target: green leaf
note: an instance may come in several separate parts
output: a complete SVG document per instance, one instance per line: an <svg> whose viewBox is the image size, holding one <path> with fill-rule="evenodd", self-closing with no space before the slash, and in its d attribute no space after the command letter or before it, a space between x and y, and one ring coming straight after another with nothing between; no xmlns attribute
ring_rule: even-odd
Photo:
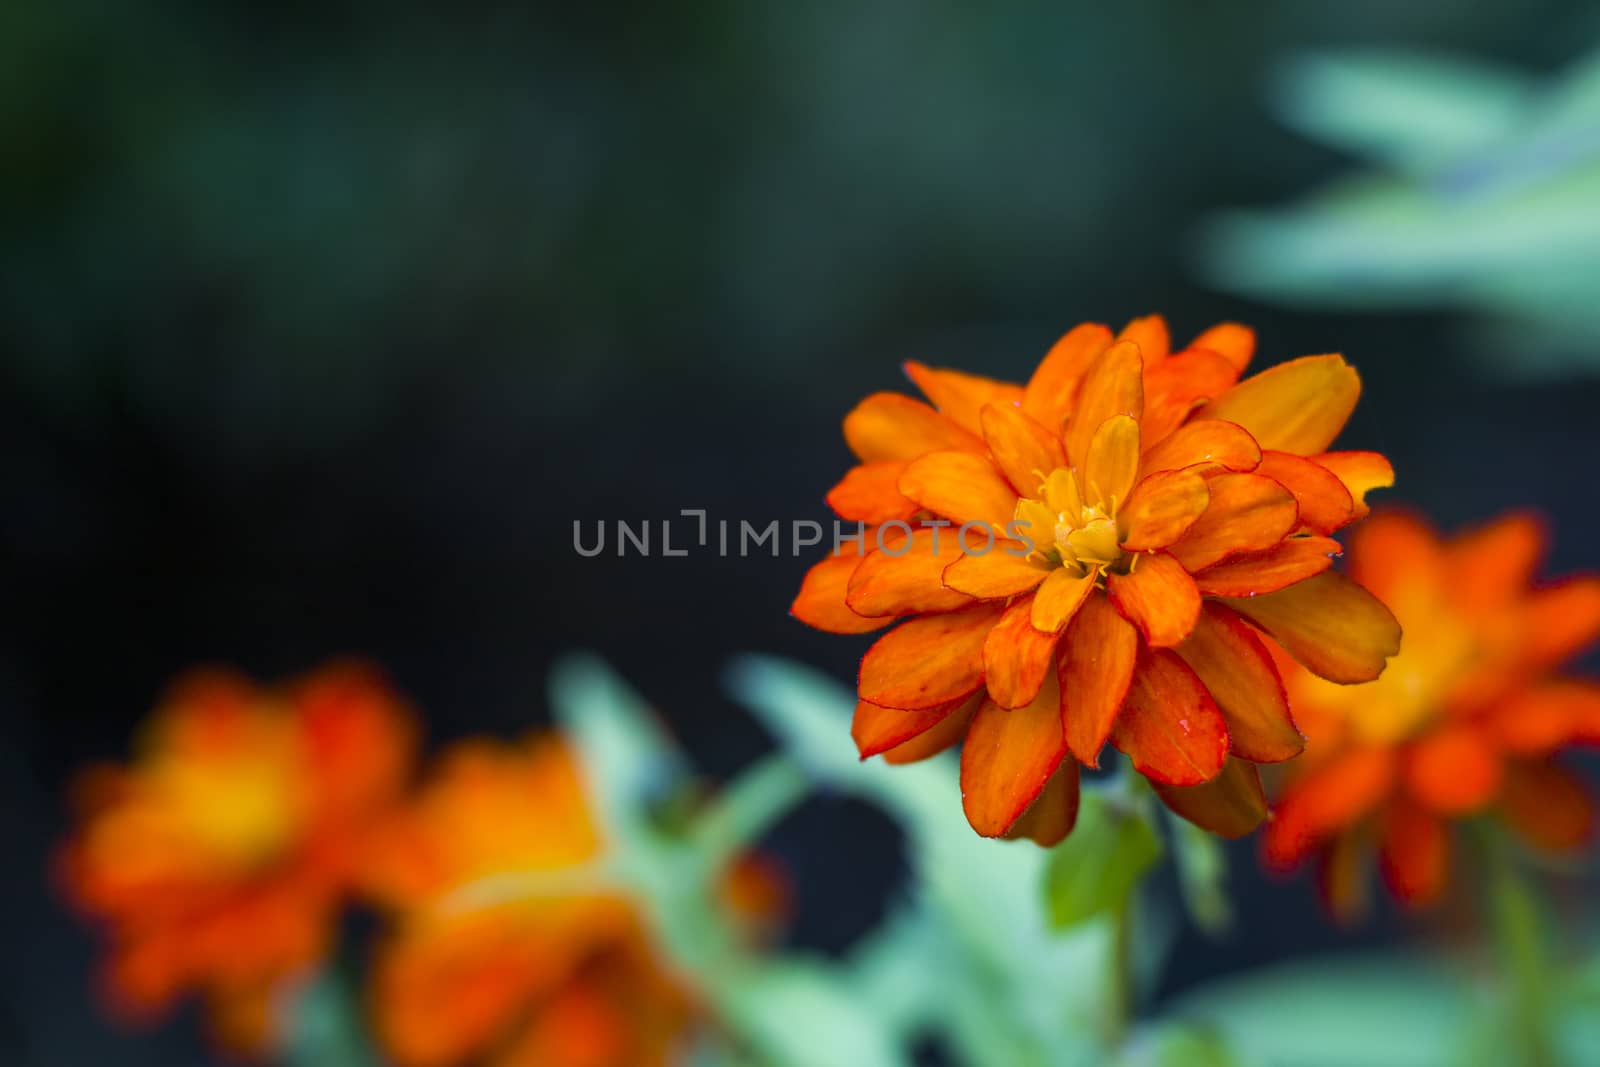
<svg viewBox="0 0 1600 1067"><path fill-rule="evenodd" d="M870 1005L848 995L834 968L805 961L790 961L754 967L722 985L718 1005L722 1015L755 1052L759 1061L772 1067L838 1067L841 1063L856 1067L909 1067L890 1030L876 1018Z"/></svg>
<svg viewBox="0 0 1600 1067"><path fill-rule="evenodd" d="M290 1067L375 1067L377 1060L368 1046L361 1023L359 1005L345 982L337 972L329 971L313 977L293 996L286 1006L284 1061Z"/></svg>
<svg viewBox="0 0 1600 1067"><path fill-rule="evenodd" d="M1077 825L1070 836L1052 852L1045 875L1045 898L1050 919L1058 928L1072 926L1125 905L1141 876L1162 856L1161 840L1145 815L1133 806L1108 797L1101 791L1084 790Z"/></svg>
<svg viewBox="0 0 1600 1067"><path fill-rule="evenodd" d="M1168 1023L1151 1033L1140 1035L1133 1040L1118 1061L1120 1067L1238 1067L1242 1063L1234 1054L1223 1035L1212 1028L1190 1024L1172 1024Z"/></svg>

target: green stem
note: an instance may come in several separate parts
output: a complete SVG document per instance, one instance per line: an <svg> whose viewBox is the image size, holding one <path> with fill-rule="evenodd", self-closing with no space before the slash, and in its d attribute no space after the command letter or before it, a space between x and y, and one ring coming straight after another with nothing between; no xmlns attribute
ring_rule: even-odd
<svg viewBox="0 0 1600 1067"><path fill-rule="evenodd" d="M1135 1001L1133 973L1132 932L1133 894L1111 913L1112 930L1109 951L1110 980L1106 1032L1107 1042L1113 1047L1119 1046L1126 1036L1134 1013Z"/></svg>
<svg viewBox="0 0 1600 1067"><path fill-rule="evenodd" d="M1547 950L1537 892L1523 872L1502 833L1496 827L1484 826L1481 838L1489 878L1488 901L1491 925L1509 989L1508 1011L1514 1031L1530 1067L1554 1067L1559 1062L1552 1038L1545 981L1548 968Z"/></svg>

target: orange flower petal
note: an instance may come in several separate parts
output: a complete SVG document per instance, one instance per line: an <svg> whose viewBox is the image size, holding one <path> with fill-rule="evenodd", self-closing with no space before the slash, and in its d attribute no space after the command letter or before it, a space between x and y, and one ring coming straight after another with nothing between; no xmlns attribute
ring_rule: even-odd
<svg viewBox="0 0 1600 1067"><path fill-rule="evenodd" d="M1449 586L1443 574L1443 548L1438 537L1424 521L1407 511L1389 508L1374 515L1354 530L1350 538L1350 577L1385 601L1406 599L1398 594L1407 589L1419 591L1431 599L1435 590Z"/></svg>
<svg viewBox="0 0 1600 1067"><path fill-rule="evenodd" d="M923 710L969 695L982 685L984 640L999 617L999 609L987 604L952 613L924 616L908 620L880 638L867 652L859 668L859 697L879 706Z"/></svg>
<svg viewBox="0 0 1600 1067"><path fill-rule="evenodd" d="M1525 657L1527 664L1533 668L1557 666L1593 643L1600 634L1600 576L1581 576L1568 579L1535 591L1523 602L1522 611L1524 631L1530 640Z"/></svg>
<svg viewBox="0 0 1600 1067"><path fill-rule="evenodd" d="M1489 719L1499 745L1508 752L1521 756L1543 756L1575 741L1589 742L1594 739L1596 724L1600 724L1600 685L1587 681L1557 679L1544 682L1496 703Z"/></svg>
<svg viewBox="0 0 1600 1067"><path fill-rule="evenodd" d="M1332 757L1285 787L1265 837L1263 852L1266 863L1280 870L1295 866L1321 842L1356 823L1372 811L1389 795L1397 774L1394 750L1387 746L1368 746L1349 750Z"/></svg>
<svg viewBox="0 0 1600 1067"><path fill-rule="evenodd" d="M903 495L897 486L905 468L903 463L891 461L858 465L850 469L842 480L828 492L826 499L829 506L842 518L874 524L911 518L917 512L917 504Z"/></svg>
<svg viewBox="0 0 1600 1067"><path fill-rule="evenodd" d="M960 539L956 529L945 527L916 529L909 539L871 551L855 569L848 582L845 606L862 616L890 616L951 611L971 603L971 597L943 585L943 573L951 563L962 558Z"/></svg>
<svg viewBox="0 0 1600 1067"><path fill-rule="evenodd" d="M1289 535L1298 525L1298 508L1291 493L1272 479L1255 474L1223 473L1208 479L1209 504L1205 511L1183 536L1169 547L1171 552L1190 572L1197 572L1227 558L1272 547Z"/></svg>
<svg viewBox="0 0 1600 1067"><path fill-rule="evenodd" d="M1238 371L1242 371L1252 359L1256 344L1255 333L1251 328L1237 323L1225 322L1209 328L1194 339L1188 346L1189 350L1207 350L1222 356Z"/></svg>
<svg viewBox="0 0 1600 1067"><path fill-rule="evenodd" d="M1139 346L1142 356L1147 367L1152 367L1166 358L1170 352L1170 331L1163 317L1157 314L1132 319L1117 336L1116 341L1129 341Z"/></svg>
<svg viewBox="0 0 1600 1067"><path fill-rule="evenodd" d="M1110 736L1115 746L1129 757L1136 770L1158 783L1173 786L1194 786L1220 775L1228 752L1229 738L1222 715L1200 679L1176 654L1166 650L1142 650L1139 655L1122 713L1117 717Z"/></svg>
<svg viewBox="0 0 1600 1067"><path fill-rule="evenodd" d="M1567 851L1585 846L1592 839L1595 819L1593 799L1584 779L1555 764L1514 762L1507 766L1499 803L1499 814L1528 844L1550 851Z"/></svg>
<svg viewBox="0 0 1600 1067"><path fill-rule="evenodd" d="M1001 540L986 551L980 551L983 545L973 546L969 552L955 556L944 568L942 580L949 588L971 597L987 600L1007 598L1025 593L1040 585L1052 571L1050 566L1026 554L1025 546L1018 542Z"/></svg>
<svg viewBox="0 0 1600 1067"><path fill-rule="evenodd" d="M1031 623L1032 605L1030 597L1012 603L989 634L983 649L983 662L988 692L992 700L1002 708L1019 708L1033 701L1048 678L1055 673L1052 669L1055 648L1060 634L1041 632Z"/></svg>
<svg viewBox="0 0 1600 1067"><path fill-rule="evenodd" d="M1065 568L1055 568L1039 587L1032 600L1031 623L1037 630L1047 633L1060 633L1095 587L1097 579L1092 571L1076 576Z"/></svg>
<svg viewBox="0 0 1600 1067"><path fill-rule="evenodd" d="M792 615L808 625L827 632L846 634L871 632L889 624L893 618L866 618L849 609L845 601L850 577L863 558L850 551L821 561L810 568L804 577L801 588L790 609Z"/></svg>
<svg viewBox="0 0 1600 1067"><path fill-rule="evenodd" d="M1142 363L1138 346L1124 341L1112 345L1086 373L1081 384L1065 439L1069 461L1075 467L1082 467L1095 433L1106 420L1117 415L1127 415L1137 420L1141 417L1143 409Z"/></svg>
<svg viewBox="0 0 1600 1067"><path fill-rule="evenodd" d="M1357 520L1365 517L1369 510L1365 497L1373 489L1393 487L1394 471L1388 459L1379 453L1367 451L1324 452L1309 457L1341 480L1353 498Z"/></svg>
<svg viewBox="0 0 1600 1067"><path fill-rule="evenodd" d="M1111 346L1113 339L1108 328L1100 324L1086 323L1074 328L1057 341L1036 370L1025 388L1022 404L1023 410L1050 430L1058 432L1073 408L1074 400L1084 374Z"/></svg>
<svg viewBox="0 0 1600 1067"><path fill-rule="evenodd" d="M1222 601L1260 626L1301 664L1325 679L1344 684L1370 681L1381 674L1388 658L1399 653L1400 626L1387 607L1364 589L1337 572L1328 571L1274 592L1246 598L1228 598Z"/></svg>
<svg viewBox="0 0 1600 1067"><path fill-rule="evenodd" d="M1359 376L1339 355L1306 356L1273 367L1239 383L1202 409L1197 417L1237 422L1253 435L1262 448L1307 455L1323 451L1342 430L1358 400L1361 388Z"/></svg>
<svg viewBox="0 0 1600 1067"><path fill-rule="evenodd" d="M865 701L858 701L853 718L851 732L862 760L895 747L932 729L965 705L974 701L975 697L967 697L926 709L914 710L881 707Z"/></svg>
<svg viewBox="0 0 1600 1067"><path fill-rule="evenodd" d="M1021 401L1023 389L1014 384L954 370L931 368L915 360L904 363L905 372L936 408L957 425L975 435L981 434L979 412L986 404L1013 405Z"/></svg>
<svg viewBox="0 0 1600 1067"><path fill-rule="evenodd" d="M1317 881L1323 897L1335 921L1348 925L1357 924L1370 910L1370 896L1368 891L1366 835L1351 833L1331 839L1322 851L1317 873Z"/></svg>
<svg viewBox="0 0 1600 1067"><path fill-rule="evenodd" d="M1139 422L1131 416L1117 415L1104 421L1095 432L1082 465L1082 481L1086 502L1100 504L1109 512L1115 512L1132 489L1139 465Z"/></svg>
<svg viewBox="0 0 1600 1067"><path fill-rule="evenodd" d="M880 392L868 396L845 417L842 428L846 442L861 462L908 461L928 452L955 449L980 452L983 447L981 440L938 413L926 403L898 393Z"/></svg>
<svg viewBox="0 0 1600 1067"><path fill-rule="evenodd" d="M1228 597L1251 596L1276 591L1328 570L1334 557L1342 552L1342 546L1331 538L1312 536L1290 538L1265 551L1237 557L1198 572L1194 577L1202 594Z"/></svg>
<svg viewBox="0 0 1600 1067"><path fill-rule="evenodd" d="M918 762L940 754L957 744L963 739L978 709L987 697L981 688L936 724L922 733L884 751L882 755L885 762L896 765Z"/></svg>
<svg viewBox="0 0 1600 1067"><path fill-rule="evenodd" d="M1524 512L1508 514L1453 539L1444 549L1444 564L1450 576L1451 598L1468 613L1486 612L1503 607L1522 595L1531 583L1544 550L1545 535L1541 522L1534 514Z"/></svg>
<svg viewBox="0 0 1600 1067"><path fill-rule="evenodd" d="M1405 780L1411 795L1428 808L1444 816L1458 816L1481 810L1493 799L1502 782L1502 763L1498 753L1483 732L1472 726L1455 725L1443 727L1418 739L1407 748L1404 764Z"/></svg>
<svg viewBox="0 0 1600 1067"><path fill-rule="evenodd" d="M1293 494L1297 502L1302 528L1318 534L1327 534L1355 520L1355 503L1349 491L1334 474L1311 460L1279 451L1267 450L1256 472L1276 480Z"/></svg>
<svg viewBox="0 0 1600 1067"><path fill-rule="evenodd" d="M1039 489L1051 471L1066 466L1065 453L1060 438L1016 407L988 405L980 413L984 436L994 460L1010 483L1022 495L1037 497Z"/></svg>
<svg viewBox="0 0 1600 1067"><path fill-rule="evenodd" d="M958 524L972 522L987 523L994 531L1003 531L1013 517L1018 497L988 457L960 451L944 451L924 455L906 466L898 481L899 492L919 505Z"/></svg>
<svg viewBox="0 0 1600 1067"><path fill-rule="evenodd" d="M1067 751L1061 720L1059 688L1052 676L1028 705L1009 711L988 700L980 708L963 745L960 776L964 809L971 826L981 835L991 837L1003 836L1042 792Z"/></svg>
<svg viewBox="0 0 1600 1067"><path fill-rule="evenodd" d="M1235 424L1218 420L1203 420L1187 424L1157 442L1147 434L1144 439L1147 450L1141 462L1141 475L1146 476L1162 471L1214 467L1235 471L1252 471L1259 465L1262 455L1260 448L1247 431Z"/></svg>
<svg viewBox="0 0 1600 1067"><path fill-rule="evenodd" d="M1205 510L1211 498L1205 478L1192 470L1168 470L1146 477L1133 488L1117 518L1125 533L1121 544L1126 551L1139 552L1167 547L1183 535Z"/></svg>
<svg viewBox="0 0 1600 1067"><path fill-rule="evenodd" d="M1234 755L1256 763L1280 762L1295 757L1305 748L1305 741L1293 721L1285 691L1271 655L1254 631L1233 612L1215 602L1207 602L1191 635L1176 650L1208 689L1226 721Z"/></svg>
<svg viewBox="0 0 1600 1067"><path fill-rule="evenodd" d="M1136 624L1152 647L1163 648L1175 645L1187 638L1194 627L1200 608L1201 597L1194 579L1176 559L1163 552L1139 557L1129 574L1108 574L1107 591L1111 601L1125 618Z"/></svg>
<svg viewBox="0 0 1600 1067"><path fill-rule="evenodd" d="M1138 636L1134 626L1125 620L1104 596L1091 595L1080 607L1067 628L1060 647L1059 674L1066 736L1072 752L1085 766L1098 767L1098 756L1124 703L1129 688L1138 649Z"/></svg>
<svg viewBox="0 0 1600 1067"><path fill-rule="evenodd" d="M1053 847L1067 837L1075 825L1080 805L1080 773L1078 764L1074 760L1063 758L1039 796L1005 834L1008 839L1027 838L1044 847Z"/></svg>
<svg viewBox="0 0 1600 1067"><path fill-rule="evenodd" d="M1208 831L1230 839L1240 838L1254 831L1267 818L1268 806L1258 771L1252 763L1229 756L1217 777L1195 786L1179 787L1155 784L1155 792L1168 808L1188 821Z"/></svg>
<svg viewBox="0 0 1600 1067"><path fill-rule="evenodd" d="M1195 350L1179 354L1145 371L1145 404L1142 422L1149 440L1159 440L1175 431L1195 410L1206 402L1223 394L1236 383L1238 372L1225 358L1212 352Z"/></svg>
<svg viewBox="0 0 1600 1067"><path fill-rule="evenodd" d="M1438 898L1446 883L1450 849L1446 827L1444 821L1417 805L1398 798L1384 812L1379 853L1381 872L1385 883L1397 898L1413 907L1426 906Z"/></svg>

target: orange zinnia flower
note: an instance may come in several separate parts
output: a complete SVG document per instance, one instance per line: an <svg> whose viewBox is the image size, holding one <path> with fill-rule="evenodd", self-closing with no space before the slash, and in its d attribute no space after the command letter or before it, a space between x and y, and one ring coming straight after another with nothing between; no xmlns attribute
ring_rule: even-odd
<svg viewBox="0 0 1600 1067"><path fill-rule="evenodd" d="M1351 546L1350 575L1389 604L1405 627L1404 649L1379 682L1341 690L1286 666L1285 679L1310 743L1282 786L1278 809L1263 842L1268 862L1287 869L1316 853L1323 860L1324 890L1335 911L1347 916L1359 909L1363 852L1375 840L1387 886L1402 900L1419 906L1435 899L1446 884L1450 850L1448 821L1482 813L1494 814L1537 847L1571 848L1587 840L1593 819L1590 801L1579 779L1550 761L1565 745L1600 742L1600 685L1551 675L1553 670L1600 635L1600 577L1584 576L1529 589L1545 542L1541 526L1528 515L1512 514L1446 543L1409 513L1389 511L1376 515L1358 532Z"/></svg>
<svg viewBox="0 0 1600 1067"><path fill-rule="evenodd" d="M401 1067L439 1067L467 1063L553 1067L644 1067L675 1062L693 1016L690 996L659 960L630 901L607 887L591 865L601 859L602 843L572 750L556 735L543 735L519 747L477 740L456 746L409 810L377 841L372 868L373 894L396 913L399 926L379 955L374 984L374 1009L381 1042ZM496 880L517 879L516 891L496 894Z"/></svg>
<svg viewBox="0 0 1600 1067"><path fill-rule="evenodd" d="M916 759L964 740L961 774L965 812L977 833L1058 842L1076 818L1079 761L1093 767L1108 737L1179 814L1220 833L1245 834L1265 815L1255 763L1288 760L1303 747L1260 629L1315 671L1341 684L1373 680L1397 648L1399 629L1383 604L1329 568L1339 546L1326 535L1365 514L1365 491L1393 482L1388 461L1374 453L1326 452L1358 402L1360 379L1339 355L1303 357L1238 382L1254 348L1253 332L1234 323L1216 326L1173 355L1160 317L1130 323L1118 338L1100 325L1080 325L1055 344L1025 387L910 362L906 371L933 405L890 392L871 395L845 418L845 439L861 461L827 497L841 518L872 525L863 555L844 550L810 570L792 611L819 629L857 634L912 616L873 645L861 663L854 735L863 756Z"/></svg>
<svg viewBox="0 0 1600 1067"><path fill-rule="evenodd" d="M177 683L146 728L135 764L94 769L80 782L81 824L59 855L61 881L70 898L108 931L110 948L105 978L114 1009L136 1017L153 1017L186 990L205 994L218 1040L236 1052L264 1052L273 1044L274 998L326 956L343 894L352 886L354 848L398 794L410 765L414 739L411 722L377 674L363 666L330 666L281 691L261 689L231 672L200 671Z"/></svg>

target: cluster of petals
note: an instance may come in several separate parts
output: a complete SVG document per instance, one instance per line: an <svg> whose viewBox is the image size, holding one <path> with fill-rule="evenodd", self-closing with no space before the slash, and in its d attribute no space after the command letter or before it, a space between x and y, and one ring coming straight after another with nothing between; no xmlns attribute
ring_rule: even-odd
<svg viewBox="0 0 1600 1067"><path fill-rule="evenodd" d="M359 879L360 846L400 797L413 759L414 729L409 715L377 674L361 665L338 663L281 689L265 689L231 673L207 669L177 683L147 725L134 763L91 768L76 785L78 823L57 857L58 877L67 896L105 931L108 942L104 983L114 1011L137 1019L155 1017L185 992L203 995L219 1042L236 1052L265 1053L276 1043L277 1004L323 960L333 941L341 907Z"/></svg>
<svg viewBox="0 0 1600 1067"><path fill-rule="evenodd" d="M1267 812L1256 764L1290 760L1304 748L1279 676L1274 645L1322 677L1341 684L1371 681L1398 648L1399 627L1382 603L1330 567L1341 546L1328 535L1364 516L1366 492L1393 483L1390 465L1379 453L1328 451L1359 400L1360 379L1340 355L1305 356L1240 380L1255 348L1253 331L1236 324L1217 325L1174 353L1164 321L1154 316L1133 321L1119 335L1096 323L1077 326L1056 343L1024 386L910 362L905 369L927 401L885 391L865 398L844 420L845 440L859 461L827 496L833 511L867 531L809 570L792 608L798 618L825 631L862 634L898 623L863 658L853 733L863 758L880 753L893 763L922 758L960 743L963 808L977 833L1054 843L1070 832L1077 810L1080 765L1096 766L1107 740L1127 755L1173 811L1217 833L1238 836L1256 827Z"/></svg>
<svg viewBox="0 0 1600 1067"><path fill-rule="evenodd" d="M1304 756L1285 769L1276 816L1262 842L1269 864L1286 869L1313 858L1319 860L1325 897L1338 915L1360 913L1372 852L1377 851L1382 877L1396 897L1414 906L1434 902L1450 882L1453 822L1486 816L1498 820L1535 848L1573 849L1590 839L1594 809L1580 778L1559 763L1560 753L1574 746L1600 742L1600 685L1555 672L1600 635L1600 576L1582 575L1543 585L1533 584L1546 541L1539 521L1524 513L1511 513L1452 539L1442 540L1423 520L1404 511L1385 509L1363 524L1350 544L1350 575L1389 604L1405 627L1405 646L1381 680L1342 690L1285 664L1284 676L1309 743Z"/></svg>

